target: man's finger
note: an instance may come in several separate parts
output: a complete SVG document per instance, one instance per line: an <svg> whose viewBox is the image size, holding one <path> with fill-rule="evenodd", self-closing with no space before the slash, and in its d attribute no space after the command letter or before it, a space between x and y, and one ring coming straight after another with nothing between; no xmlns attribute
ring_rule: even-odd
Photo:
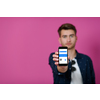
<svg viewBox="0 0 100 100"><path fill-rule="evenodd" d="M57 58L58 56L59 55L53 54L53 57Z"/></svg>
<svg viewBox="0 0 100 100"><path fill-rule="evenodd" d="M54 62L56 63L54 64L58 66L58 62Z"/></svg>
<svg viewBox="0 0 100 100"><path fill-rule="evenodd" d="M57 58L53 58L53 61L58 61L58 59Z"/></svg>
<svg viewBox="0 0 100 100"><path fill-rule="evenodd" d="M58 55L58 52L57 51L54 53Z"/></svg>

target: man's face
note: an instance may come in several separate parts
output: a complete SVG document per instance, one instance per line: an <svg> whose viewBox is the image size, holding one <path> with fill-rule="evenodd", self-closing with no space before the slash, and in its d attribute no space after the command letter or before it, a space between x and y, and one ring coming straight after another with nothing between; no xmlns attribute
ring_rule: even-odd
<svg viewBox="0 0 100 100"><path fill-rule="evenodd" d="M66 47L67 45L68 49L70 49L74 48L77 40L77 36L75 34L74 30L71 29L67 30L63 30L65 29L61 30L61 38L60 36L59 41L61 45Z"/></svg>

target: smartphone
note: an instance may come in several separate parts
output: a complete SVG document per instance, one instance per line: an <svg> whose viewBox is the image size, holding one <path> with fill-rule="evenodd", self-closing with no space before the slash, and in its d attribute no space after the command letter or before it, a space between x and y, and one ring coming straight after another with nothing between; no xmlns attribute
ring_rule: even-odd
<svg viewBox="0 0 100 100"><path fill-rule="evenodd" d="M58 49L59 61L59 66L67 66L68 64L68 48L66 47L59 47Z"/></svg>

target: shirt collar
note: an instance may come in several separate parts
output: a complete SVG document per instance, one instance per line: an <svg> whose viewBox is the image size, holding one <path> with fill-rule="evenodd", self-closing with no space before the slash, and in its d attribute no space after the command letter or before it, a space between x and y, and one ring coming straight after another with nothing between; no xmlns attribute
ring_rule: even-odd
<svg viewBox="0 0 100 100"><path fill-rule="evenodd" d="M80 53L76 50L74 51L76 51L76 55L75 59L80 59L81 57Z"/></svg>

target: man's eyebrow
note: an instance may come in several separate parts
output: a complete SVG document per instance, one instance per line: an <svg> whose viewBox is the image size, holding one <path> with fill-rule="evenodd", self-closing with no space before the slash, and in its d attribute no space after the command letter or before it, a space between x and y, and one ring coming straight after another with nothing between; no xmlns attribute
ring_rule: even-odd
<svg viewBox="0 0 100 100"><path fill-rule="evenodd" d="M69 36L73 35L75 34L71 34ZM62 36L66 36L68 35L64 35Z"/></svg>

